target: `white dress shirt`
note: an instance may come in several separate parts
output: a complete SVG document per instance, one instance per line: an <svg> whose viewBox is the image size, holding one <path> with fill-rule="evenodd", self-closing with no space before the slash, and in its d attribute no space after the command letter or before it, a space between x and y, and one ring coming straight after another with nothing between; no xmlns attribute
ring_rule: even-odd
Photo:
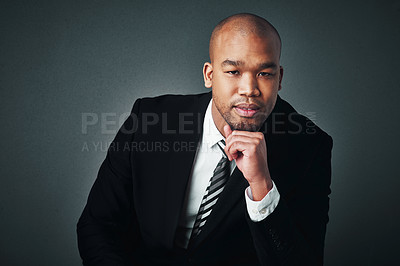
<svg viewBox="0 0 400 266"><path fill-rule="evenodd" d="M223 154L217 144L218 141L225 139L216 127L212 117L211 109L212 103L212 99L207 108L203 124L203 132L201 142L196 154L187 190L182 214L179 221L176 242L179 247L187 248L192 230L205 191L216 167ZM253 201L252 195L250 187L246 188L245 192L246 203L248 212L251 219L256 222L265 219L269 214L273 212L279 201L280 196L275 184L273 182L273 187L265 197L260 201ZM233 160L230 165L232 173L237 164Z"/></svg>

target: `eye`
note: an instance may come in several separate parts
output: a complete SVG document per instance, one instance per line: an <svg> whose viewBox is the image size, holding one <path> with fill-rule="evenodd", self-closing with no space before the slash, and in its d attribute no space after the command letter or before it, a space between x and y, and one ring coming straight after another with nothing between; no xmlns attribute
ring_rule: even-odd
<svg viewBox="0 0 400 266"><path fill-rule="evenodd" d="M239 75L239 71L235 70L231 71L227 71L226 73L230 74L231 75Z"/></svg>
<svg viewBox="0 0 400 266"><path fill-rule="evenodd" d="M272 74L267 72L261 72L257 75L259 76L264 77L272 76Z"/></svg>

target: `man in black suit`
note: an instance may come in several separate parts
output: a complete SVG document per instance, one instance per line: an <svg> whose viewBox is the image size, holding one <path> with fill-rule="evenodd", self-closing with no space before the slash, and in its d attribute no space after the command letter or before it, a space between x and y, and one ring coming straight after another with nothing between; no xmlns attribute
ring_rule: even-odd
<svg viewBox="0 0 400 266"><path fill-rule="evenodd" d="M203 73L205 86L212 89L212 93L181 96L168 95L136 100L131 114L118 133L107 154L89 196L87 204L78 223L78 244L84 265L122 265L147 264L198 265L221 264L266 265L322 265L323 251L329 204L332 138L300 114L278 96L284 69L279 65L281 41L277 30L265 19L249 14L238 14L221 21L213 31L210 42L210 63L204 63ZM220 184L215 190L212 184Z"/></svg>

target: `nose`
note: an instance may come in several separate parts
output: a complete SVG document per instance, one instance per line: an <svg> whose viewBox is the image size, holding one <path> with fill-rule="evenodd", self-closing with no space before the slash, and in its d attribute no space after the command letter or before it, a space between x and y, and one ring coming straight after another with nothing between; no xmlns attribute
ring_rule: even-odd
<svg viewBox="0 0 400 266"><path fill-rule="evenodd" d="M238 90L238 94L241 95L249 97L256 97L260 95L260 91L259 91L256 77L249 73L243 73L240 81Z"/></svg>

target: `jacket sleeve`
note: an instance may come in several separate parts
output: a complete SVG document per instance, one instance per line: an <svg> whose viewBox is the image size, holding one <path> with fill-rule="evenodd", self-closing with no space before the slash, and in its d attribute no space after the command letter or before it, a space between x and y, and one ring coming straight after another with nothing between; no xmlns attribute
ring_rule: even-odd
<svg viewBox="0 0 400 266"><path fill-rule="evenodd" d="M317 149L311 161L304 177L302 177L293 194L288 197L282 197L274 211L270 215L260 222L254 222L247 216L247 220L252 234L255 247L261 265L323 265L323 255L326 226L328 222L329 196L330 192L331 172L331 160L332 138L325 134L321 139Z"/></svg>
<svg viewBox="0 0 400 266"><path fill-rule="evenodd" d="M99 170L97 178L91 190L85 207L77 225L78 243L79 251L84 265L129 265L132 258L130 257L133 252L139 245L139 235L137 221L133 205L132 186L132 179L131 150L129 148L134 136L134 132L137 127L137 115L140 103L139 99L134 105L131 114L118 132L115 138L109 148L106 157Z"/></svg>

